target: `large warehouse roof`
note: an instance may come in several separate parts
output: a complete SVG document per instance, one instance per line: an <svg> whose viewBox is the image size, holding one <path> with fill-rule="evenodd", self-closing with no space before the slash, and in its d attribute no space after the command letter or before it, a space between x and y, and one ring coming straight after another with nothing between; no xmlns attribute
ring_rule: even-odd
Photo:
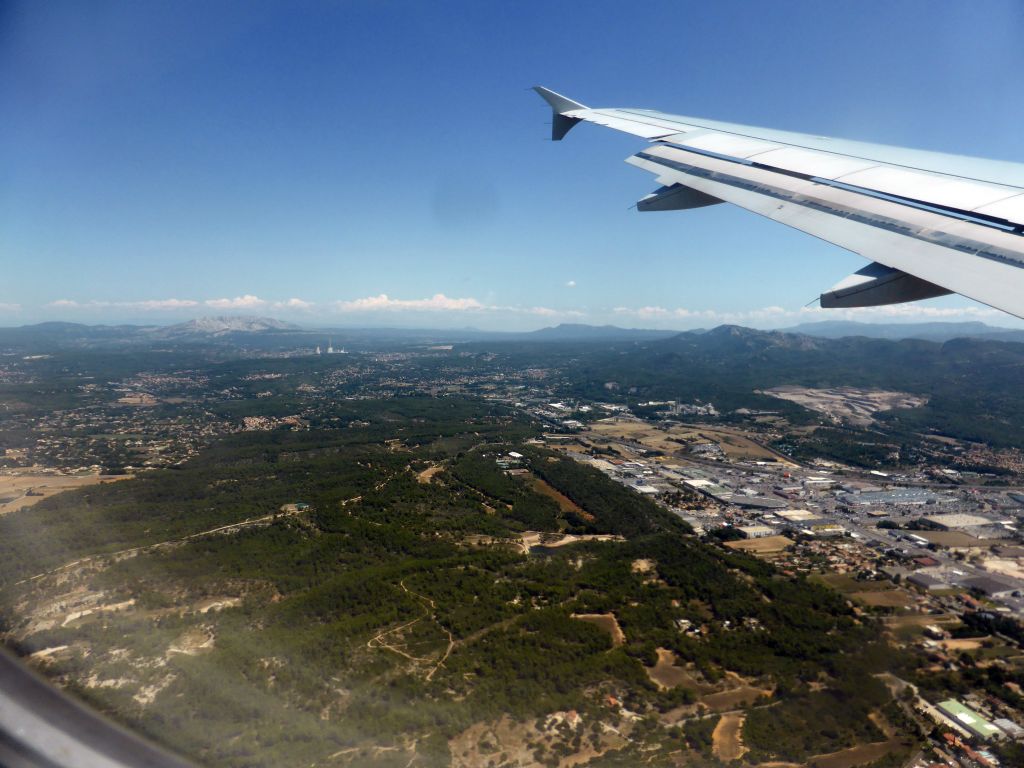
<svg viewBox="0 0 1024 768"><path fill-rule="evenodd" d="M1004 735L999 728L956 700L948 700L939 703L937 707L954 721L979 738L985 740Z"/></svg>

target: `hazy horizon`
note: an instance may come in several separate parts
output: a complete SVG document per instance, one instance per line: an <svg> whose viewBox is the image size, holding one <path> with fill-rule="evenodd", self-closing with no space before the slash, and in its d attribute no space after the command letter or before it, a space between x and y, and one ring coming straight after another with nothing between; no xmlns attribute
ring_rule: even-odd
<svg viewBox="0 0 1024 768"><path fill-rule="evenodd" d="M784 330L797 327L838 323L884 326L899 325L910 327L922 325L961 325L967 323L977 323L995 331L1006 330L1019 330L1023 325L1009 322L1016 319L1007 316L1007 323L994 322L989 318L967 317L950 319L946 317L834 317L833 313L798 317L787 323L780 320L771 324L759 324L709 319L707 323L675 326L613 318L607 322L590 322L576 318L567 320L554 319L527 327L489 327L468 322L460 324L446 323L440 318L435 318L435 322L403 322L401 317L387 316L359 321L354 319L331 322L326 319L292 318L273 313L226 313L211 312L172 319L142 318L114 322L56 319L17 324L0 324L0 328L11 329L30 327L48 323L70 323L91 327L127 326L132 327L169 327L202 320L221 319L270 320L283 322L305 331L336 330L341 331L352 330L457 331L487 333L526 333L564 326L613 327L625 330L683 332L702 329L709 329L723 325L736 325L757 330Z"/></svg>

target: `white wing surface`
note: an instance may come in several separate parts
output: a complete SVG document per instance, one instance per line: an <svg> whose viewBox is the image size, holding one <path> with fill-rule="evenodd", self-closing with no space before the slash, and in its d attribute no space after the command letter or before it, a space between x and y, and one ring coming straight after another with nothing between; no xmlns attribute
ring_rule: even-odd
<svg viewBox="0 0 1024 768"><path fill-rule="evenodd" d="M547 89L534 88L554 109L552 139L559 140L579 121L591 122L641 137L652 144L626 161L653 173L662 187L637 203L641 211L686 209L722 202L732 203L860 254L873 262L820 296L823 307L850 307L897 303L956 293L1024 318L1024 165L779 131L636 109L591 109Z"/></svg>

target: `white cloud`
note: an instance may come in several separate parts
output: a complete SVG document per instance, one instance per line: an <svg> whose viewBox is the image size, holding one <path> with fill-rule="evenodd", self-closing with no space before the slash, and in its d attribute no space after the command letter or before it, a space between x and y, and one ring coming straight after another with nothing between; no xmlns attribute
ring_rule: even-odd
<svg viewBox="0 0 1024 768"><path fill-rule="evenodd" d="M968 306L962 307L940 307L916 304L901 304L884 306L844 309L823 309L819 307L805 307L798 311L803 315L821 315L830 318L840 318L854 320L864 320L872 318L895 319L977 319L1002 317L1009 319L1007 315L1001 311L990 307Z"/></svg>
<svg viewBox="0 0 1024 768"><path fill-rule="evenodd" d="M206 306L219 309L252 309L262 307L269 303L255 296L249 294L233 298L210 299L204 302Z"/></svg>
<svg viewBox="0 0 1024 768"><path fill-rule="evenodd" d="M10 311L15 312L21 310L21 305L16 303L8 303L0 302L0 311Z"/></svg>
<svg viewBox="0 0 1024 768"><path fill-rule="evenodd" d="M668 309L660 306L646 306L634 308L620 306L614 308L613 312L618 315L633 316L646 319L679 319L702 318L713 318L718 317L722 314L711 310L693 310L685 308Z"/></svg>
<svg viewBox="0 0 1024 768"><path fill-rule="evenodd" d="M546 317L553 316L560 314L557 310L545 307L533 307L525 310L528 314L532 314Z"/></svg>
<svg viewBox="0 0 1024 768"><path fill-rule="evenodd" d="M199 306L200 302L189 299L168 298L168 299L117 302L93 300L83 302L67 299L61 299L51 302L47 306L55 308L70 309L83 309L87 310L111 308L121 308L147 310L163 310L186 309Z"/></svg>
<svg viewBox="0 0 1024 768"><path fill-rule="evenodd" d="M418 299L397 299L384 294L352 300L335 302L333 306L338 311L347 313L404 311L441 312L502 313L548 317L582 317L586 314L577 310L563 310L540 306L529 307L494 305L486 304L473 297L455 298L439 293L428 298Z"/></svg>
<svg viewBox="0 0 1024 768"><path fill-rule="evenodd" d="M409 311L479 311L493 308L484 305L475 298L451 298L439 293L429 298L419 299L394 299L383 293L377 296L367 297L349 301L340 301L335 303L335 307L341 312Z"/></svg>
<svg viewBox="0 0 1024 768"><path fill-rule="evenodd" d="M569 288L575 288L577 284L575 280L570 280L564 285Z"/></svg>
<svg viewBox="0 0 1024 768"><path fill-rule="evenodd" d="M273 309L284 309L307 310L313 307L314 303L297 298L291 298L285 301L277 301L272 304Z"/></svg>
<svg viewBox="0 0 1024 768"><path fill-rule="evenodd" d="M646 306L638 308L631 308L623 306L618 306L613 309L614 314L633 316L646 318L655 317L664 317L673 314L668 310L659 306Z"/></svg>
<svg viewBox="0 0 1024 768"><path fill-rule="evenodd" d="M617 315L651 321L669 323L674 320L694 320L723 324L750 324L768 326L818 320L847 320L869 322L929 320L952 320L1006 318L1005 314L992 308L975 306L953 307L940 307L916 304L901 304L884 306L842 309L824 309L819 306L807 306L797 309L774 306L738 311L696 310L682 307L671 309L659 306L645 306L634 308L623 306L614 307L612 311Z"/></svg>
<svg viewBox="0 0 1024 768"><path fill-rule="evenodd" d="M186 309L198 306L199 302L194 300L170 298L161 300L147 300L143 301L118 303L117 306L150 310Z"/></svg>

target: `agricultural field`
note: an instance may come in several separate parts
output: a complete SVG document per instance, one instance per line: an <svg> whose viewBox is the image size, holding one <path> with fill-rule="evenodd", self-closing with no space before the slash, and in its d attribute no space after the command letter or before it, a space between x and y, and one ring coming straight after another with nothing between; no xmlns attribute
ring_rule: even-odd
<svg viewBox="0 0 1024 768"><path fill-rule="evenodd" d="M904 591L899 589L891 589L889 590L873 590L853 592L849 593L851 598L869 607L878 608L904 609L910 607L914 602L912 597Z"/></svg>
<svg viewBox="0 0 1024 768"><path fill-rule="evenodd" d="M104 475L99 473L75 474L60 474L52 472L35 472L28 470L5 470L0 473L0 516L25 507L30 507L42 500L62 492L97 484L129 479L131 475Z"/></svg>

